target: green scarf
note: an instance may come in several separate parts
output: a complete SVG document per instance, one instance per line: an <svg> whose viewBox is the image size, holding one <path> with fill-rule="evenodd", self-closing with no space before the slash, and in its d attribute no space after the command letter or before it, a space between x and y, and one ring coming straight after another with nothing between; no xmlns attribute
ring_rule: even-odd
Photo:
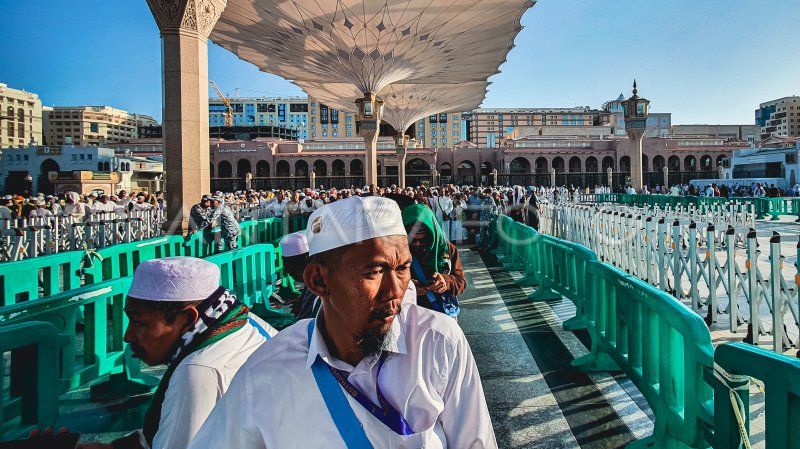
<svg viewBox="0 0 800 449"><path fill-rule="evenodd" d="M411 233L412 229L416 226L424 226L432 237L430 246L427 249L428 255L427 260L419 260L421 266L427 275L439 271L448 265L450 256L448 243L443 234L438 222L430 208L420 204L415 204L404 209L402 213L402 219L407 232Z"/></svg>

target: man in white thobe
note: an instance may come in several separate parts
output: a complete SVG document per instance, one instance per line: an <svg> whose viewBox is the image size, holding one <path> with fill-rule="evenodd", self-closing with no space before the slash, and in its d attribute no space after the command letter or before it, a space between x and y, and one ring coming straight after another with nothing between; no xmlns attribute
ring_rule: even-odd
<svg viewBox="0 0 800 449"><path fill-rule="evenodd" d="M445 188L442 192L441 196L435 196L430 199L431 206L441 229L447 241L451 240L450 234L451 233L453 209L454 209L452 200L449 196L449 191Z"/></svg>
<svg viewBox="0 0 800 449"><path fill-rule="evenodd" d="M168 365L146 415L143 428L108 444L89 443L78 447L87 449L102 448L120 448L185 449L217 402L227 389L234 376L250 355L269 338L277 333L271 326L254 316L227 290L220 286L220 271L218 266L210 262L190 257L170 257L146 261L137 267L126 301L125 312L130 320L123 339L132 347L133 355L149 365Z"/></svg>
<svg viewBox="0 0 800 449"><path fill-rule="evenodd" d="M242 368L191 444L190 449L221 448L346 448L355 446L381 448L497 448L496 441L475 362L465 336L455 321L445 315L401 302L410 280L411 257L398 203L384 197L353 197L332 203L314 212L309 219L307 237L311 261L304 272L304 283L322 298L323 306L315 320L298 321L257 350Z"/></svg>

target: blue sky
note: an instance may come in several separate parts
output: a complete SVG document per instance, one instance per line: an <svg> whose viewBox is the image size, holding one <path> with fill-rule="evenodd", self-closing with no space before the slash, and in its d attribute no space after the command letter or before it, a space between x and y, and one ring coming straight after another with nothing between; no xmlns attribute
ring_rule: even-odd
<svg viewBox="0 0 800 449"><path fill-rule="evenodd" d="M541 0L522 18L525 26L499 75L495 75L483 107L545 107L598 106L622 93L629 94L633 77L639 80L640 94L651 100L653 112L672 112L674 124L702 123L753 124L753 111L760 102L800 93L800 0ZM0 65L0 82L38 93L46 105L104 104L161 117L160 38L145 0L0 0L5 19L0 41L4 56ZM240 87L240 96L303 94L286 80L262 72L212 43L209 49L209 75L227 94Z"/></svg>

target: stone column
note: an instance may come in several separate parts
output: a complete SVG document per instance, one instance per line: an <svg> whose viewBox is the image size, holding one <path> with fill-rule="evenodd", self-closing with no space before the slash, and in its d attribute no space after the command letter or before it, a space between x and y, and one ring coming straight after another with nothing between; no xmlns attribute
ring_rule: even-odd
<svg viewBox="0 0 800 449"><path fill-rule="evenodd" d="M208 113L208 68L207 39L226 5L227 0L146 0L160 31L162 42L162 66L164 163L166 178L165 193L167 205L167 222L165 226L169 233L176 234L183 233L187 228L190 208L210 189L210 159Z"/></svg>
<svg viewBox="0 0 800 449"><path fill-rule="evenodd" d="M663 180L662 193L667 193L667 189L669 188L668 184L669 184L668 168L669 167L666 166L662 167L663 175Z"/></svg>
<svg viewBox="0 0 800 449"><path fill-rule="evenodd" d="M551 168L550 171L551 187L556 187L556 172L555 168Z"/></svg>
<svg viewBox="0 0 800 449"><path fill-rule="evenodd" d="M637 193L641 191L643 186L642 159L642 148L644 133L645 129L629 129L626 130L630 140L630 154L631 184Z"/></svg>
<svg viewBox="0 0 800 449"><path fill-rule="evenodd" d="M362 129L360 133L365 142L365 159L364 163L365 183L367 185L378 184L377 150L377 145L379 134L379 123L375 123L375 130L368 130Z"/></svg>
<svg viewBox="0 0 800 449"><path fill-rule="evenodd" d="M405 166L407 155L407 149L408 145L406 141L404 140L402 148L398 149L398 171L399 175L398 184L399 188L405 189L406 185L406 166Z"/></svg>

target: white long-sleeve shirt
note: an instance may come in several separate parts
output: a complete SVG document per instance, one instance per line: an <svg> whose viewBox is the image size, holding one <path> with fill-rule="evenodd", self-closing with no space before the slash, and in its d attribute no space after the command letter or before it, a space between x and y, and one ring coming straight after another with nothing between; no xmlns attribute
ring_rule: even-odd
<svg viewBox="0 0 800 449"><path fill-rule="evenodd" d="M394 433L346 393L346 398L374 448L493 448L497 446L478 371L466 338L456 322L447 316L411 304L403 304L403 310L394 320L387 338L389 355L382 368L380 379L381 391L389 402L405 417L415 434L404 437ZM331 356L316 325L309 345L307 334L309 320L303 320L283 331L256 351L242 368L189 447L193 449L218 448L317 448L346 449L345 444L332 420L312 373L311 366L318 355L326 363L350 373L348 380L376 404L376 358L364 359L355 367Z"/></svg>
<svg viewBox="0 0 800 449"><path fill-rule="evenodd" d="M211 345L187 356L176 368L170 380L162 407L158 430L153 439L152 449L181 449L186 448L218 401L227 390L236 373L254 351L264 343L265 338L256 327L249 323L242 328ZM278 332L262 320L251 314L249 318L253 320L272 337ZM144 447L144 439L140 437L140 441Z"/></svg>

